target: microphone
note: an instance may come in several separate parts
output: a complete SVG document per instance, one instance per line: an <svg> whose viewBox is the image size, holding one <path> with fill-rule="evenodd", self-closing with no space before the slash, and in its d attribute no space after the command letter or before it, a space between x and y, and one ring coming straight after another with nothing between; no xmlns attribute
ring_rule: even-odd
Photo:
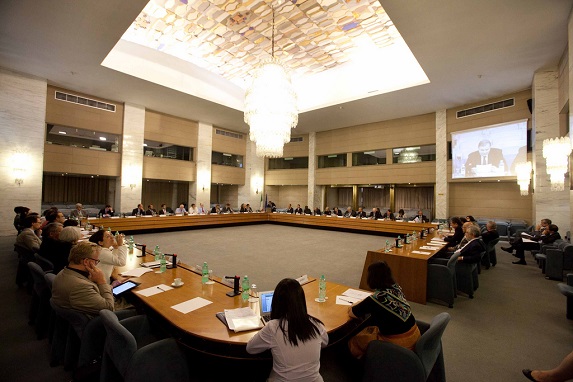
<svg viewBox="0 0 573 382"><path fill-rule="evenodd" d="M226 295L230 297L234 297L238 295L240 295L239 288L239 286L240 276L234 275L236 276L226 276L223 278L228 279L233 279L234 281L233 291L227 292Z"/></svg>

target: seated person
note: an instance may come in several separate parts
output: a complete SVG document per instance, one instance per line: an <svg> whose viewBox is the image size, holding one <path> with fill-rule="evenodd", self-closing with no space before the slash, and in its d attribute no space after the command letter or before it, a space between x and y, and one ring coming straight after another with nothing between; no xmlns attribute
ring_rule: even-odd
<svg viewBox="0 0 573 382"><path fill-rule="evenodd" d="M87 213L83 210L83 206L81 203L77 203L75 209L71 211L70 216L71 218L80 219L85 218L87 217Z"/></svg>
<svg viewBox="0 0 573 382"><path fill-rule="evenodd" d="M200 204L197 210L198 214L199 214L203 215L208 213L208 212L205 208L203 204L204 203L200 203Z"/></svg>
<svg viewBox="0 0 573 382"><path fill-rule="evenodd" d="M348 218L352 217L356 217L356 212L350 206L348 207L347 207L346 211L343 216L343 217Z"/></svg>
<svg viewBox="0 0 573 382"><path fill-rule="evenodd" d="M184 205L182 202L177 209L176 207L175 214L183 214L183 215L187 214L187 210L186 210Z"/></svg>
<svg viewBox="0 0 573 382"><path fill-rule="evenodd" d="M160 215L168 215L173 213L172 209L166 206L166 204L162 204L160 209L159 212Z"/></svg>
<svg viewBox="0 0 573 382"><path fill-rule="evenodd" d="M306 204L305 207L303 211L304 214L307 215L311 215L312 213L312 212L308 206Z"/></svg>
<svg viewBox="0 0 573 382"><path fill-rule="evenodd" d="M63 226L64 228L69 227L78 227L79 225L78 221L73 219L67 219L63 224Z"/></svg>
<svg viewBox="0 0 573 382"><path fill-rule="evenodd" d="M464 222L462 225L462 229L464 236L459 243L455 246L451 247L447 247L446 250L451 253L452 253L457 250L463 248L468 242L468 240L465 235L469 227L475 225L471 222Z"/></svg>
<svg viewBox="0 0 573 382"><path fill-rule="evenodd" d="M332 212L332 215L337 216L342 216L342 212L336 207L335 206Z"/></svg>
<svg viewBox="0 0 573 382"><path fill-rule="evenodd" d="M18 234L23 230L23 221L29 212L29 208L27 207L22 206L18 206L14 208L14 213L16 213L13 224L16 229Z"/></svg>
<svg viewBox="0 0 573 382"><path fill-rule="evenodd" d="M59 239L60 234L63 229L63 225L60 223L50 223L43 229L43 237L41 245L40 244L39 254L48 260L52 262L54 266L53 273L56 274L67 265L67 257L72 244L64 242Z"/></svg>
<svg viewBox="0 0 573 382"><path fill-rule="evenodd" d="M246 207L245 203L242 203L239 210L240 213L244 213L248 211L246 211Z"/></svg>
<svg viewBox="0 0 573 382"><path fill-rule="evenodd" d="M324 211L323 212L324 215L326 215L330 216L332 212L328 206L326 206Z"/></svg>
<svg viewBox="0 0 573 382"><path fill-rule="evenodd" d="M515 264L526 265L524 250L540 250L541 244L545 245L550 244L561 238L560 234L558 232L558 226L554 224L550 224L549 226L545 227L544 231L529 238L533 242L526 242L522 240L516 240L510 247L501 249L510 253L515 249L516 252L514 256L520 259L512 263Z"/></svg>
<svg viewBox="0 0 573 382"><path fill-rule="evenodd" d="M257 354L270 349L273 359L273 366L268 381L323 381L319 373L321 349L327 346L329 338L322 322L308 314L304 291L298 282L293 279L282 279L276 287L271 305L271 320L248 341L246 349L249 354Z"/></svg>
<svg viewBox="0 0 573 382"><path fill-rule="evenodd" d="M271 209L271 212L276 212L276 204L274 202L270 201L269 201L267 205L268 206L266 207Z"/></svg>
<svg viewBox="0 0 573 382"><path fill-rule="evenodd" d="M365 218L367 217L366 212L363 211L363 207L359 207L357 212L356 213L356 217L359 218Z"/></svg>
<svg viewBox="0 0 573 382"><path fill-rule="evenodd" d="M58 222L64 224L62 223L66 220L64 216L61 212L60 213L56 207L52 207L44 212L44 217L45 219L41 226L41 229L43 229L49 224L57 221Z"/></svg>
<svg viewBox="0 0 573 382"><path fill-rule="evenodd" d="M249 203L247 203L245 209L246 207L246 212L252 213L253 211Z"/></svg>
<svg viewBox="0 0 573 382"><path fill-rule="evenodd" d="M132 212L132 216L140 216L145 215L145 209L144 211L143 206L140 202L140 204L138 204L137 208L133 209Z"/></svg>
<svg viewBox="0 0 573 382"><path fill-rule="evenodd" d="M497 226L495 222L493 221L488 221L486 225L486 231L482 233L482 239L485 244L487 244L492 241L498 238L499 238L499 234L497 231Z"/></svg>
<svg viewBox="0 0 573 382"><path fill-rule="evenodd" d="M479 239L481 233L479 228L469 222L467 222L471 224L466 227L465 237L467 244L463 246L463 248L457 250L460 254L458 258L458 262L472 264L478 263L481 259L481 255L485 249L482 243Z"/></svg>
<svg viewBox="0 0 573 382"><path fill-rule="evenodd" d="M221 209L219 204L216 204L211 210L211 214L219 214L221 213Z"/></svg>
<svg viewBox="0 0 573 382"><path fill-rule="evenodd" d="M68 263L69 254L72 247L83 237L80 228L76 226L69 226L62 229L58 236L59 243L56 249L48 247L44 253L42 246L40 248L40 254L53 263L54 267L53 272L55 274L59 273Z"/></svg>
<svg viewBox="0 0 573 382"><path fill-rule="evenodd" d="M319 208L317 207L315 207L313 211L313 215L318 216L322 215L321 214L321 212Z"/></svg>
<svg viewBox="0 0 573 382"><path fill-rule="evenodd" d="M408 349L413 350L420 335L411 307L400 287L393 278L390 267L383 261L370 264L368 268L367 283L370 288L375 291L373 294L361 301L352 305L348 311L349 316L354 318L363 317L370 315L370 321L373 325L377 326L380 332L379 339L386 342L390 342ZM349 344L352 350L353 339L351 339ZM354 356L360 355L351 350ZM367 349L356 349L363 352Z"/></svg>
<svg viewBox="0 0 573 382"><path fill-rule="evenodd" d="M153 204L149 204L147 209L145 213L145 215L150 215L152 216L157 215L157 211L154 208Z"/></svg>
<svg viewBox="0 0 573 382"><path fill-rule="evenodd" d="M401 209L397 212L399 213L395 216L396 220L405 220L406 218L405 213L403 209Z"/></svg>
<svg viewBox="0 0 573 382"><path fill-rule="evenodd" d="M113 234L109 231L99 230L92 235L89 239L89 241L96 244L101 247L99 258L100 262L97 266L103 273L106 281L111 284L111 276L115 266L121 267L126 265L127 249L125 245L123 245L124 239L124 235L122 234L117 236L117 243Z"/></svg>
<svg viewBox="0 0 573 382"><path fill-rule="evenodd" d="M454 234L450 236L443 236L442 234L443 239L448 243L446 247L454 247L460 243L464 236L464 234L462 228L462 224L461 220L457 217L453 217L450 221L450 225L454 230Z"/></svg>
<svg viewBox="0 0 573 382"><path fill-rule="evenodd" d="M382 216L383 219L388 220L393 220L395 219L394 215L389 208Z"/></svg>
<svg viewBox="0 0 573 382"><path fill-rule="evenodd" d="M430 221L429 220L425 215L424 216L422 210L418 210L418 211L417 215L412 218L411 221L422 223L426 223ZM461 224L460 225L461 227Z"/></svg>
<svg viewBox="0 0 573 382"><path fill-rule="evenodd" d="M198 214L198 210L195 204L193 203L192 203L190 208L189 209L188 214L191 215L196 215Z"/></svg>
<svg viewBox="0 0 573 382"><path fill-rule="evenodd" d="M369 213L369 218L375 220L382 219L382 215L379 209L380 208L374 207L373 208L370 214Z"/></svg>
<svg viewBox="0 0 573 382"><path fill-rule="evenodd" d="M101 217L107 218L105 217L110 217L114 216L114 211L110 204L106 204L106 206L98 212Z"/></svg>
<svg viewBox="0 0 573 382"><path fill-rule="evenodd" d="M472 222L476 222L476 219L471 215L469 215L465 217L465 221Z"/></svg>
<svg viewBox="0 0 573 382"><path fill-rule="evenodd" d="M297 204L297 208L294 211L295 214L299 215L303 214L303 210L300 205L301 204Z"/></svg>
<svg viewBox="0 0 573 382"><path fill-rule="evenodd" d="M35 214L29 214L24 220L22 224L23 229L16 239L16 244L26 249L31 253L34 253L40 251L41 241L40 237L36 233L40 228L42 223L39 215Z"/></svg>
<svg viewBox="0 0 573 382"><path fill-rule="evenodd" d="M97 266L99 259L100 247L94 243L86 242L80 242L71 249L68 264L55 278L53 282L52 295L52 301L58 306L67 309L72 309L78 311L83 312L89 316L97 316L102 309L114 310L114 299L110 284L105 278L104 274Z"/></svg>
<svg viewBox="0 0 573 382"><path fill-rule="evenodd" d="M223 207L222 212L223 213L234 213L233 209L231 208L230 203L226 203L225 207Z"/></svg>
<svg viewBox="0 0 573 382"><path fill-rule="evenodd" d="M525 237L529 239L532 237L540 236L543 231L552 223L551 219L544 218L540 220L540 223L536 226L532 232L519 232L515 234L513 238L510 239L510 243L520 242L523 241L522 237ZM507 248L501 248L502 250L512 252L507 250L511 248L511 247Z"/></svg>
<svg viewBox="0 0 573 382"><path fill-rule="evenodd" d="M498 148L492 148L491 140L485 139L478 142L478 150L469 154L465 164L466 171L473 175L478 173L476 166L480 166L500 167L504 171L508 171L507 163L504 158L502 150Z"/></svg>
<svg viewBox="0 0 573 382"><path fill-rule="evenodd" d="M292 214L293 212L294 214L294 207L293 209L292 204L289 203L288 207L287 208L286 213Z"/></svg>

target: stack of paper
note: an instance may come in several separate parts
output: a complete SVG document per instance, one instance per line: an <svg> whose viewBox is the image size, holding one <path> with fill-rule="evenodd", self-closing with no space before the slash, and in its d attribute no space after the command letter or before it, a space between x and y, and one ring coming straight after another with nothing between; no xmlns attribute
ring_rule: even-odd
<svg viewBox="0 0 573 382"><path fill-rule="evenodd" d="M364 291L353 289L348 289L341 295L336 297L336 304L341 305L351 305L357 302L361 301L365 298L371 295L371 292Z"/></svg>
<svg viewBox="0 0 573 382"><path fill-rule="evenodd" d="M148 268L143 267L140 267L124 272L120 274L121 276L130 277L140 277L144 274L148 272L152 272L152 270Z"/></svg>
<svg viewBox="0 0 573 382"><path fill-rule="evenodd" d="M263 327L263 323L261 320L260 316L256 315L252 309L248 307L232 309L225 309L224 311L227 324L230 330L237 332L250 330L259 329Z"/></svg>

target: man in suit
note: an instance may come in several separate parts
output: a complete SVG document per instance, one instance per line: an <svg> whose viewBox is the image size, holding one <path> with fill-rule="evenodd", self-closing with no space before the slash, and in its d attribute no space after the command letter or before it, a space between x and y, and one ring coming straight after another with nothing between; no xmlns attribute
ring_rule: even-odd
<svg viewBox="0 0 573 382"><path fill-rule="evenodd" d="M343 217L348 218L352 217L356 217L356 212L349 206L343 216Z"/></svg>
<svg viewBox="0 0 573 382"><path fill-rule="evenodd" d="M375 220L382 219L382 215L379 209L380 208L374 207L373 208L369 216L370 218Z"/></svg>
<svg viewBox="0 0 573 382"><path fill-rule="evenodd" d="M114 211L110 204L107 204L104 208L99 211L99 215L101 215L101 217L113 217L114 215Z"/></svg>
<svg viewBox="0 0 573 382"><path fill-rule="evenodd" d="M481 254L485 251L485 247L479 239L480 235L480 228L472 224L466 228L465 237L468 242L462 248L458 250L460 254L458 258L458 262L473 264L480 262L481 258Z"/></svg>
<svg viewBox="0 0 573 382"><path fill-rule="evenodd" d="M223 209L222 210L223 213L234 213L233 209L231 208L230 203L227 203Z"/></svg>
<svg viewBox="0 0 573 382"><path fill-rule="evenodd" d="M312 215L312 210L310 210L310 209L306 204L305 207L303 211L304 214L307 215Z"/></svg>
<svg viewBox="0 0 573 382"><path fill-rule="evenodd" d="M140 202L140 204L138 204L137 208L133 209L132 212L132 216L146 215L145 214L145 209L144 211L143 206Z"/></svg>
<svg viewBox="0 0 573 382"><path fill-rule="evenodd" d="M162 204L159 213L161 215L167 215L173 213L172 209L166 206L166 204Z"/></svg>
<svg viewBox="0 0 573 382"><path fill-rule="evenodd" d="M87 215L85 211L83 210L83 206L81 203L77 203L76 205L76 209L72 211L71 210L70 217L80 219L87 217Z"/></svg>
<svg viewBox="0 0 573 382"><path fill-rule="evenodd" d="M493 221L488 221L486 225L486 231L482 233L482 239L485 244L487 244L492 241L498 238L499 238L499 234L497 231L497 226L495 222Z"/></svg>
<svg viewBox="0 0 573 382"><path fill-rule="evenodd" d="M200 214L207 214L208 212L205 208L203 204L204 203L200 203L200 205L197 210L197 213Z"/></svg>
<svg viewBox="0 0 573 382"><path fill-rule="evenodd" d="M150 215L153 216L157 214L157 212L154 208L153 204L149 204L151 205L148 205L148 208L145 213L146 215Z"/></svg>
<svg viewBox="0 0 573 382"><path fill-rule="evenodd" d="M16 240L16 244L26 249L32 253L39 251L41 245L41 241L40 237L35 232L40 229L41 225L41 221L40 217L36 214L30 214L24 219L23 226L24 228L21 233L17 236Z"/></svg>
<svg viewBox="0 0 573 382"><path fill-rule="evenodd" d="M490 165L495 167L499 167L503 161L504 171L507 171L507 162L506 162L501 149L493 148L491 146L491 142L485 138L484 140L480 141L478 145L478 150L473 152L468 155L468 158L465 164L466 171L469 171L472 175L476 174L475 168L479 165Z"/></svg>
<svg viewBox="0 0 573 382"><path fill-rule="evenodd" d="M544 230L541 234L537 234L529 238L532 242L520 240L515 241L509 248L502 248L502 250L512 253L515 248L515 255L513 255L519 259L512 264L526 265L524 250L539 250L542 244L550 244L561 238L560 234L558 232L558 226L554 224L549 224Z"/></svg>
<svg viewBox="0 0 573 382"><path fill-rule="evenodd" d="M394 214L392 213L390 209L389 209L382 215L382 219L396 220L395 219Z"/></svg>
<svg viewBox="0 0 573 382"><path fill-rule="evenodd" d="M114 310L114 299L110 285L105 279L103 272L96 266L99 262L99 256L100 248L97 244L88 242L82 242L74 246L70 252L68 266L58 273L53 282L52 295L53 302L60 307L67 309L71 309L83 312L90 316L94 316L98 315L101 309Z"/></svg>
<svg viewBox="0 0 573 382"><path fill-rule="evenodd" d="M294 211L295 214L301 215L303 214L303 210L300 205L301 204L297 204L297 208Z"/></svg>
<svg viewBox="0 0 573 382"><path fill-rule="evenodd" d="M429 219L424 215L423 214L422 210L418 210L418 211L417 215L412 218L411 221L415 221L421 223L425 223L429 222Z"/></svg>
<svg viewBox="0 0 573 382"><path fill-rule="evenodd" d="M363 207L359 207L357 212L356 213L356 217L359 218L363 218L367 217L366 212L363 211Z"/></svg>
<svg viewBox="0 0 573 382"><path fill-rule="evenodd" d="M293 209L292 204L289 203L288 207L287 208L286 213L290 214L294 213L294 207Z"/></svg>

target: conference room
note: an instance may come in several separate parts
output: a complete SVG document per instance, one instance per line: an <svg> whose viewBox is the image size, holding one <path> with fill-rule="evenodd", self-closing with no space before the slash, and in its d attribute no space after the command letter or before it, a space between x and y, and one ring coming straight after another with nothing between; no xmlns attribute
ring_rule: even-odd
<svg viewBox="0 0 573 382"><path fill-rule="evenodd" d="M280 280L308 275L312 281L303 287L312 313L320 276L326 275L328 304L342 312L335 299L348 289L365 289L361 281L369 252L384 251L387 240L439 226L413 228L416 223L284 214L289 204L321 209L398 211L403 208L408 221L421 210L431 223L468 215L497 224L502 240L497 247L498 265L482 272L473 299L461 293L450 310L447 304L426 300L419 288L405 294L417 319L427 323L444 311L452 317L442 338L446 374L449 380L522 380L521 368L554 368L570 351L570 323L565 317L565 300L557 288L558 281L547 280L529 252L526 266L512 265L513 257L498 250L518 227L533 225L549 217L565 237L571 226L571 183L567 159L563 177L548 173L550 145L569 136L570 61L570 0L545 3L511 1L504 6L488 1L477 10L471 2L434 4L392 1L278 4L273 27L273 5L265 3L264 11L231 2L219 14L213 3L148 1L139 0L123 4L106 2L81 8L7 1L0 9L4 20L0 65L2 124L3 212L24 205L39 213L54 205L66 215L81 202L91 222L131 236L150 251L157 245L166 253L174 253L189 270L206 261L217 279L246 274L259 291L272 290ZM245 121L244 94L256 63L270 57L273 43L289 66L299 101L296 128L290 129L279 154L266 152L251 140L251 124ZM6 284L13 317L2 336L17 348L35 355L38 365L16 365L6 348L0 358L14 380L48 373L53 381L71 377L69 371L49 367L46 339L38 342L25 321L30 296L13 285L15 231L10 217L0 222ZM210 59L209 65L167 54L175 49L137 35L148 24L158 37L170 34L163 26L181 19L190 34L211 33L210 45L198 51ZM236 212L246 202L255 212L246 214L128 217L138 204L170 207L229 205ZM377 50L409 48L401 66L414 68L407 84L395 85L396 69L383 66ZM320 372L325 380L343 380L347 376L336 372L340 353L325 348ZM349 57L360 56L361 36L370 36L371 65L345 62ZM176 277L191 278L174 295L196 284L194 273L182 276L183 267L158 278L168 286ZM253 21L259 25L239 43L240 28ZM99 221L96 215L109 203L116 215ZM229 56L244 63L236 72L228 71ZM227 330L214 317L213 305L208 311L215 330ZM225 363L218 354L209 359L215 370ZM531 170L524 177L518 164L531 162ZM330 14L345 11L357 24ZM202 12L213 26L206 27L196 19ZM319 82L333 67L336 80ZM321 24L314 12L337 21ZM233 288L216 282L217 294ZM276 204L276 214L265 210L269 200ZM491 42L475 49L478 29L480 40ZM484 31L479 20L491 20L491 27ZM27 341L21 341L8 332L23 333ZM532 322L546 322L544 331ZM510 29L512 38L499 38Z"/></svg>

